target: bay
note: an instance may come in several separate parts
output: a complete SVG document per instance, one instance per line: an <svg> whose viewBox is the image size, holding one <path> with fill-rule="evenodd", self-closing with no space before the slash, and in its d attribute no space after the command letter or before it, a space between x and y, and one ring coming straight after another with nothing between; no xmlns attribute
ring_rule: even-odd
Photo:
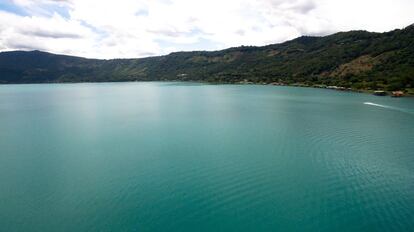
<svg viewBox="0 0 414 232"><path fill-rule="evenodd" d="M174 82L113 83L0 85L0 231L413 231L414 224L414 98L403 98L378 97L365 94L306 88L251 85L215 85Z"/></svg>

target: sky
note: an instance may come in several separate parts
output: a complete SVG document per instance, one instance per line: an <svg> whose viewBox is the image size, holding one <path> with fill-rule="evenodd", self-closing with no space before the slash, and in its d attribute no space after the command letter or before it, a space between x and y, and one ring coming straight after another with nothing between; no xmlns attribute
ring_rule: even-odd
<svg viewBox="0 0 414 232"><path fill-rule="evenodd" d="M177 51L216 50L243 45L248 46L259 46L287 41L303 35L322 36L341 31L358 30L366 30L376 32L382 32L403 28L414 23L414 0L202 0L59 0L0 0L0 51L23 50L40 50L54 53L94 58L135 58L168 54Z"/></svg>

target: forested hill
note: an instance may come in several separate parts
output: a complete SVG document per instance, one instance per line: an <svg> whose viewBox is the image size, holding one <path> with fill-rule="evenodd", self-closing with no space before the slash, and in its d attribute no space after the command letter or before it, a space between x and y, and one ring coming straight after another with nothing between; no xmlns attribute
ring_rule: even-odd
<svg viewBox="0 0 414 232"><path fill-rule="evenodd" d="M335 85L360 89L386 89L390 90L414 88L414 24L402 30L396 30L385 33L372 33L364 31L343 32L323 37L311 37L305 36L284 43L258 47L239 47L218 51L209 52L203 51L174 53L164 56L135 59L118 59L108 60L88 59L76 57L52 54L38 51L25 52L21 51L5 52L0 53L0 83L34 83L57 82L84 82L161 80L206 81L210 82L233 83L243 81L255 82L259 83L282 82L287 84L300 83L311 85L318 84Z"/></svg>

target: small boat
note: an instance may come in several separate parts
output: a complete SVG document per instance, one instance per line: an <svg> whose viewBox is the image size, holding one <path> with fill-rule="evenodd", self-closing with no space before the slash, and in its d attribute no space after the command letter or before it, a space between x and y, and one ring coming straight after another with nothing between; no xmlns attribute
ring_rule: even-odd
<svg viewBox="0 0 414 232"><path fill-rule="evenodd" d="M387 94L387 92L385 91L374 91L374 93L373 94L377 96L386 96Z"/></svg>

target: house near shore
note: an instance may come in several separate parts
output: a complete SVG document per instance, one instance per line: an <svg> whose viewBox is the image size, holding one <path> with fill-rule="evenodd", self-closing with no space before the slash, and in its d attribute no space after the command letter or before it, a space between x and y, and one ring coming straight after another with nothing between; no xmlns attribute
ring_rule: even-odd
<svg viewBox="0 0 414 232"><path fill-rule="evenodd" d="M286 85L284 83L280 82L273 82L268 85L271 85L281 86Z"/></svg>
<svg viewBox="0 0 414 232"><path fill-rule="evenodd" d="M347 90L347 88L340 86L328 86L325 88L330 89L343 91Z"/></svg>
<svg viewBox="0 0 414 232"><path fill-rule="evenodd" d="M393 91L392 93L392 97L403 97L404 96L404 92L402 91Z"/></svg>

